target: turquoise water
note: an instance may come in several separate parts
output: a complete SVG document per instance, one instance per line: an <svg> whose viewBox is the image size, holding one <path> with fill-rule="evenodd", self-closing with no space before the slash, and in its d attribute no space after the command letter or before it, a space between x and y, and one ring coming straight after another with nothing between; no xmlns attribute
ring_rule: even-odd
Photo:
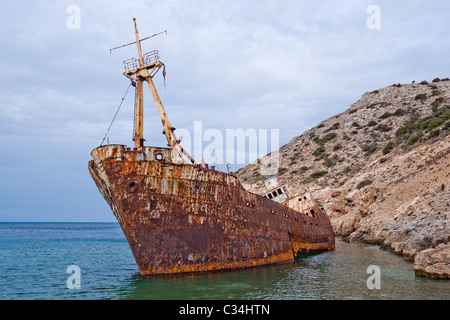
<svg viewBox="0 0 450 320"><path fill-rule="evenodd" d="M336 250L304 258L293 263L283 265L248 269L238 271L165 277L141 277L120 226L115 223L0 223L0 299L57 300L87 299L91 300L154 299L231 299L286 300L309 299L378 299L389 300L412 299L450 299L450 281L436 280L415 276L412 263L396 255L373 246L345 243L337 239ZM367 280L372 274L366 271L370 265L378 266L380 271L380 289L368 289ZM80 289L68 289L67 279L74 275L66 271L70 265L78 265L80 272Z"/></svg>

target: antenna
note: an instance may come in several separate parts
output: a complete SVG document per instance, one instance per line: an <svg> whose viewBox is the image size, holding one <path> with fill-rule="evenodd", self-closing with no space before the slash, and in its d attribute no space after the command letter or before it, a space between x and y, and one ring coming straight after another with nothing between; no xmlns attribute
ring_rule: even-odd
<svg viewBox="0 0 450 320"><path fill-rule="evenodd" d="M230 174L230 164L227 160L226 163L227 173Z"/></svg>
<svg viewBox="0 0 450 320"><path fill-rule="evenodd" d="M139 40L139 42L141 42L150 38L154 37L163 33L165 33L167 36L167 30L165 30L163 31L158 33L145 38ZM127 46L138 43L136 41L131 43L130 43L113 48L110 49L110 53L112 53L112 50L114 50Z"/></svg>

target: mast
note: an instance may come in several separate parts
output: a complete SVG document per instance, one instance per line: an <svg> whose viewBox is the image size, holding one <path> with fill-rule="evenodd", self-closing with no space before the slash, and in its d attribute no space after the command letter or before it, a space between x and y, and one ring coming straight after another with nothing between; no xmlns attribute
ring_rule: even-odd
<svg viewBox="0 0 450 320"><path fill-rule="evenodd" d="M136 18L133 18L134 25L135 31L136 42L137 46L139 61L140 67L142 67L144 66L144 62L142 54L141 46L138 31L137 29Z"/></svg>
<svg viewBox="0 0 450 320"><path fill-rule="evenodd" d="M185 162L184 157L185 155L191 163L195 164L195 161L192 157L181 145L174 132L175 128L171 124L165 110L155 86L152 80L153 76L165 65L159 60L158 51L151 51L143 55L140 42L153 36L151 36L140 40L135 17L133 18L138 56L138 60L134 58L124 61L125 69L124 75L132 80L137 82L136 97L135 127L133 139L135 142L135 148L138 150L143 147L143 141L146 141L143 137L143 81L147 82L150 90L163 127L163 133L166 137L169 147L177 151L181 159Z"/></svg>
<svg viewBox="0 0 450 320"><path fill-rule="evenodd" d="M135 142L135 148L139 148L143 147L143 141L146 141L143 137L143 81L139 80L138 79L136 90L136 100L134 126L134 134L133 139Z"/></svg>
<svg viewBox="0 0 450 320"><path fill-rule="evenodd" d="M146 141L143 137L143 81L146 80L138 75L136 91L136 100L134 126L134 135L133 139L135 142L135 148L137 149L143 147L143 141ZM139 36L136 23L136 19L133 17L134 24L136 41L138 53L139 61L139 66L140 68L144 67L144 61L142 55L142 51L139 39Z"/></svg>

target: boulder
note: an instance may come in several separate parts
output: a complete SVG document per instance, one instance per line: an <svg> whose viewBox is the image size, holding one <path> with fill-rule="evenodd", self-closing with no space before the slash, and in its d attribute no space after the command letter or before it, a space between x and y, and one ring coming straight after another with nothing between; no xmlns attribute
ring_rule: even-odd
<svg viewBox="0 0 450 320"><path fill-rule="evenodd" d="M450 279L450 244L442 244L437 247L421 251L415 255L414 266L415 273L419 275L435 278L444 279Z"/></svg>

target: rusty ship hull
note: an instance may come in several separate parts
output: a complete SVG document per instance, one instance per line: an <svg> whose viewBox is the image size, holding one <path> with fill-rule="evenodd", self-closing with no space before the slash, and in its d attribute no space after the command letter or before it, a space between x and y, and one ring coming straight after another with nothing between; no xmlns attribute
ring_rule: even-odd
<svg viewBox="0 0 450 320"><path fill-rule="evenodd" d="M306 253L334 249L335 241L332 226L326 213L314 203L309 209L314 215L307 214L247 191L242 186L236 176L202 166L177 162L172 148L146 147L133 150L123 145L106 145L94 149L91 154L93 158L89 163L89 171L99 190L111 208L125 235L137 264L141 275L166 274L227 270L289 262Z"/></svg>

